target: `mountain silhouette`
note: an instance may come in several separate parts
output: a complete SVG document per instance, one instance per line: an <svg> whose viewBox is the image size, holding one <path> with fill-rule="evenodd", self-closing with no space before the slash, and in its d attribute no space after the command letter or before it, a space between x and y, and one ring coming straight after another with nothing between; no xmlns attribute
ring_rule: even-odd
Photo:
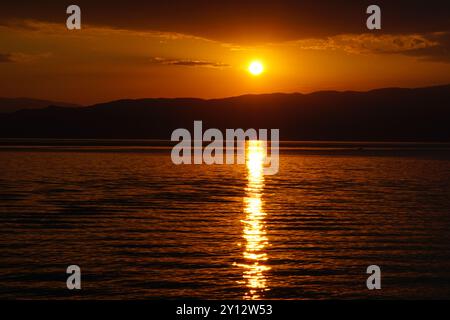
<svg viewBox="0 0 450 320"><path fill-rule="evenodd" d="M430 87L410 89L392 88L374 90L366 92L347 92L324 91L307 94L286 94L280 93L242 96L220 99L207 100L190 98L121 100L80 108L71 108L60 106L53 106L37 110L23 110L8 114L0 114L0 138L51 138L146 139L170 139L173 129L186 128L193 132L193 120L203 120L203 130L210 128L227 129L252 128L280 129L280 139L285 140L410 141L450 141L450 85Z"/></svg>
<svg viewBox="0 0 450 320"><path fill-rule="evenodd" d="M49 101L47 100L34 99L26 98L0 98L0 113L9 113L24 109L42 109L52 105L58 105L64 107L81 107L78 105L69 103Z"/></svg>

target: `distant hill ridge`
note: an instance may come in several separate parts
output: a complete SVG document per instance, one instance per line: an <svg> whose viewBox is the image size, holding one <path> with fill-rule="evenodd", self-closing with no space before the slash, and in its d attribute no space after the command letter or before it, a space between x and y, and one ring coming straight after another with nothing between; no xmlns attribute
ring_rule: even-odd
<svg viewBox="0 0 450 320"><path fill-rule="evenodd" d="M42 109L52 105L57 105L65 107L80 107L80 105L69 103L51 101L45 100L25 98L0 98L0 113L9 113L25 109Z"/></svg>
<svg viewBox="0 0 450 320"><path fill-rule="evenodd" d="M280 135L282 140L347 140L388 141L450 141L450 85L414 89L386 88L363 92L345 91L347 92L324 91L307 94L294 93L290 94L279 93L255 95L246 95L221 99L171 98L140 99L134 100L128 99L109 102L82 108L70 108L62 106L55 106L42 109L17 111L12 114L0 114L0 137L19 138L66 138L139 139L170 139L172 131L177 128L185 128L193 130L193 120L202 120L204 129L211 128L218 128L223 130L227 128L255 128L280 129Z"/></svg>

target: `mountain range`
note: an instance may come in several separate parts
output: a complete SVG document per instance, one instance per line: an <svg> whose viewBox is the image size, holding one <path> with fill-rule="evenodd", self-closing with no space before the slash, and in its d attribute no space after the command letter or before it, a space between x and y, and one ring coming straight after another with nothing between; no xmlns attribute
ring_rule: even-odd
<svg viewBox="0 0 450 320"><path fill-rule="evenodd" d="M80 105L70 103L50 101L46 100L35 99L25 98L0 98L0 113L9 113L25 109L42 109L47 107L51 105L56 105L64 107L80 107Z"/></svg>
<svg viewBox="0 0 450 320"><path fill-rule="evenodd" d="M54 105L41 109L32 109L33 103L29 108L10 113L0 114L0 138L66 138L83 139L87 138L110 139L170 139L173 129L186 128L192 132L194 120L203 120L203 129L212 128L224 129L229 128L280 129L280 139L285 140L334 140L357 141L450 141L450 84L430 87L409 89L397 88L388 88L362 92L347 91L343 92L331 91L323 91L307 94L294 93L290 94L279 93L241 96L221 99L171 98L159 98L115 101L84 107L75 108L71 105ZM4 108L0 98L0 109Z"/></svg>

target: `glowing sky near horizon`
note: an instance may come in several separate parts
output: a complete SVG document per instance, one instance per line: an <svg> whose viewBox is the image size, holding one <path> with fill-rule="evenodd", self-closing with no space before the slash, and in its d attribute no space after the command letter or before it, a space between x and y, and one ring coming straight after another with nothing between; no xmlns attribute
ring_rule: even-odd
<svg viewBox="0 0 450 320"><path fill-rule="evenodd" d="M0 97L27 97L87 104L126 98L165 97L190 97L213 98L253 93L288 92L309 92L321 90L365 90L382 87L416 87L450 83L450 58L448 52L450 34L447 22L440 22L439 14L435 17L436 25L430 24L426 28L390 23L387 15L384 33L373 33L357 27L365 23L364 12L358 15L362 8L344 7L335 20L327 13L328 20L305 16L309 24L299 26L288 5L274 8L261 8L246 23L244 14L234 12L231 5L214 19L198 15L200 27L190 26L186 17L161 7L161 18L153 16L154 24L150 25L136 15L139 7L130 5L128 13L121 7L121 16L112 11L101 14L94 10L81 12L86 18L81 31L68 31L65 27L65 11L60 18L53 13L58 11L44 1L52 15L33 11L31 7L23 12L6 7L1 14L4 22L0 26ZM257 77L249 75L248 68L255 57L264 62L264 73ZM335 25L348 11L358 19L348 26ZM224 25L222 20L236 14L236 25ZM316 14L316 8L310 7L311 16ZM13 16L19 11L21 16ZM316 19L322 24L314 24Z"/></svg>

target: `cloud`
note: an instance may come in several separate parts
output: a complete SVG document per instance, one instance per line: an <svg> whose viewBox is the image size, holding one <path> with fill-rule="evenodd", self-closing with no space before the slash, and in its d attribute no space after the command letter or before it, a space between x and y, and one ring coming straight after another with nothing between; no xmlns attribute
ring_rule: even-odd
<svg viewBox="0 0 450 320"><path fill-rule="evenodd" d="M362 34L349 34L345 35L341 35L324 39L316 39L300 40L295 42L301 49L324 50L342 50L351 53L363 54L368 53L394 53L436 45L436 43L421 35L384 35Z"/></svg>
<svg viewBox="0 0 450 320"><path fill-rule="evenodd" d="M450 63L450 33L435 33L437 34L430 35L429 39L435 42L435 45L418 48L411 49L404 52L404 54L417 57L423 60L430 61Z"/></svg>
<svg viewBox="0 0 450 320"><path fill-rule="evenodd" d="M81 7L83 24L130 30L166 32L196 36L222 42L246 44L291 41L301 39L330 37L342 34L359 34L367 31L365 23L367 17L366 9L370 2L366 1L341 1L329 0L315 1L281 0L276 1L242 0L215 1L195 0L159 1L137 0L118 1L114 2L103 0L78 0L77 5ZM447 15L450 10L450 2L437 0L420 1L402 0L378 0L377 4L382 8L382 32L387 34L428 33L450 31L450 20ZM50 0L32 1L5 1L0 12L0 21L7 21L13 19L29 19L56 23L64 25L66 15L65 11L67 4Z"/></svg>
<svg viewBox="0 0 450 320"><path fill-rule="evenodd" d="M177 59L170 59L159 57L152 57L151 60L154 63L166 65L184 66L193 67L207 67L220 68L229 67L230 65L224 63L207 61L201 60Z"/></svg>
<svg viewBox="0 0 450 320"><path fill-rule="evenodd" d="M189 1L179 0L172 4L133 0L102 5L100 1L96 2L80 0L77 4L82 8L83 33L71 33L71 37L87 38L115 34L131 34L158 37L161 41L191 39L216 42L233 52L247 50L258 45L294 44L303 49L314 50L341 50L353 54L399 54L416 57L421 60L445 62L450 62L450 21L448 17L450 2L430 0L422 3L414 3L404 0L378 2L382 10L382 31L370 32L365 28L365 3L345 3L325 0L320 2L314 1L283 0L256 4L256 0L219 2ZM65 6L44 0L38 4L32 1L26 6L19 6L9 1L0 12L0 28L12 28L30 32L39 32L67 37L68 33L65 27ZM152 61L160 64L198 67L228 67L227 64L202 60L157 58ZM14 57L3 54L0 62L30 61L37 58L30 56Z"/></svg>
<svg viewBox="0 0 450 320"><path fill-rule="evenodd" d="M14 60L11 54L0 53L0 63L10 63L14 62Z"/></svg>
<svg viewBox="0 0 450 320"><path fill-rule="evenodd" d="M82 32L72 32L68 31L65 24L29 19L20 20L15 18L14 20L0 21L0 31L7 32L16 32L18 31L30 35L35 34L68 37L87 38L92 37L118 35L127 36L138 36L159 38L161 41L172 40L195 40L211 42L217 42L212 40L191 35L167 31L149 30L139 30L129 29L93 24L83 24Z"/></svg>
<svg viewBox="0 0 450 320"><path fill-rule="evenodd" d="M0 53L0 63L23 63L32 62L39 59L47 58L51 56L51 53L28 54L26 53Z"/></svg>
<svg viewBox="0 0 450 320"><path fill-rule="evenodd" d="M353 54L402 54L432 61L450 62L450 33L444 32L435 32L437 33L423 34L381 35L376 35L367 33L361 34L352 34L340 35L323 39L311 39L301 40L290 42L302 49L309 50L341 50Z"/></svg>

